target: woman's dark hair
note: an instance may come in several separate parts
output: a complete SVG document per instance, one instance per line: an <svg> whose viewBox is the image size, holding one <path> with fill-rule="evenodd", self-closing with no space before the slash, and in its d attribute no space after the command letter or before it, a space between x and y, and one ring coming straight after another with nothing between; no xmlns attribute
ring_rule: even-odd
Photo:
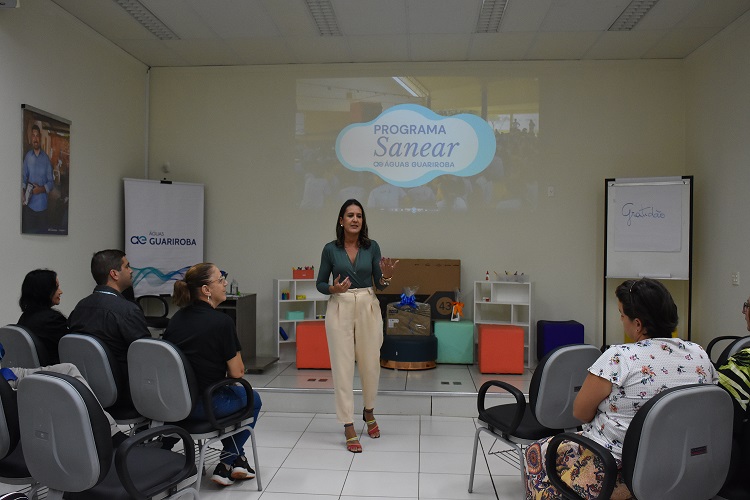
<svg viewBox="0 0 750 500"><path fill-rule="evenodd" d="M36 269L28 273L25 277L22 284L21 296L19 300L19 306L23 312L29 312L43 309L52 308L52 297L58 288L56 272L46 269Z"/></svg>
<svg viewBox="0 0 750 500"><path fill-rule="evenodd" d="M199 291L202 286L210 284L212 269L216 267L213 263L205 262L192 266L185 274L184 279L176 281L173 288L173 301L178 307L183 307L199 300Z"/></svg>
<svg viewBox="0 0 750 500"><path fill-rule="evenodd" d="M661 282L647 278L636 280L627 280L618 286L615 293L622 306L623 313L631 320L639 319L645 330L645 335L651 338L670 338L677 325L679 320L676 306L670 293Z"/></svg>
<svg viewBox="0 0 750 500"><path fill-rule="evenodd" d="M344 228L341 226L340 221L344 216L348 207L354 205L360 208L362 215L362 226L358 236L359 246L363 248L369 248L371 244L368 234L368 230L365 212L361 203L355 199L348 199L343 204L340 209L336 224L336 245L339 247L343 247L345 234Z"/></svg>

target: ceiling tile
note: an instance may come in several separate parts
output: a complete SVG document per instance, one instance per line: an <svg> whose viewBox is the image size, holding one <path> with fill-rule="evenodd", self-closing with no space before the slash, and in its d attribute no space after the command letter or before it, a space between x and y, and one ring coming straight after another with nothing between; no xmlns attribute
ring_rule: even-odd
<svg viewBox="0 0 750 500"><path fill-rule="evenodd" d="M325 37L287 37L287 41L290 49L295 56L297 60L303 63L335 63L352 62L352 58L348 46L347 42L344 37L330 36Z"/></svg>
<svg viewBox="0 0 750 500"><path fill-rule="evenodd" d="M141 0L142 3L163 23L182 39L195 38L213 38L217 35L210 29L208 25L186 0Z"/></svg>
<svg viewBox="0 0 750 500"><path fill-rule="evenodd" d="M137 59L143 62L148 66L155 67L188 66L189 62L159 40L120 40L118 43L121 48Z"/></svg>
<svg viewBox="0 0 750 500"><path fill-rule="evenodd" d="M280 35L272 19L258 0L212 0L208 1L202 0L187 0L189 4L204 20L217 37L226 39L231 38L244 38L254 36L276 36Z"/></svg>
<svg viewBox="0 0 750 500"><path fill-rule="evenodd" d="M363 36L349 37L349 44L353 60L367 62L397 62L410 60L410 52L407 35L392 35L387 37L373 36Z"/></svg>
<svg viewBox="0 0 750 500"><path fill-rule="evenodd" d="M508 2L501 26L501 32L526 31L537 31L542 24L553 0L539 0L517 1L512 0Z"/></svg>
<svg viewBox="0 0 750 500"><path fill-rule="evenodd" d="M242 60L242 64L250 65L283 64L290 64L299 62L289 48L287 47L286 40L280 37L265 37L261 38L234 38L225 41L227 45L231 47L234 53Z"/></svg>
<svg viewBox="0 0 750 500"><path fill-rule="evenodd" d="M318 34L312 18L303 1L299 0L260 0L266 10L273 19L274 23L283 36L317 36Z"/></svg>
<svg viewBox="0 0 750 500"><path fill-rule="evenodd" d="M553 2L541 26L540 30L544 32L597 31L607 30L629 4L630 0L569 0Z"/></svg>
<svg viewBox="0 0 750 500"><path fill-rule="evenodd" d="M575 60L582 59L585 54L594 44L601 33L599 32L569 32L567 33L538 33L535 41L530 49L527 53L525 58L532 60Z"/></svg>
<svg viewBox="0 0 750 500"><path fill-rule="evenodd" d="M423 35L415 34L410 37L410 53L412 61L463 61L467 59L470 40L470 35Z"/></svg>
<svg viewBox="0 0 750 500"><path fill-rule="evenodd" d="M339 27L345 35L382 35L403 34L407 33L406 14L406 5L405 0L335 0L333 4L336 16L339 21Z"/></svg>
<svg viewBox="0 0 750 500"><path fill-rule="evenodd" d="M53 0L59 5L96 31L111 40L128 39L155 40L155 36L142 26L123 9L111 0L106 1L98 0Z"/></svg>
<svg viewBox="0 0 750 500"><path fill-rule="evenodd" d="M223 40L167 40L162 42L166 46L178 54L192 66L205 66L236 65L241 63L239 58Z"/></svg>
<svg viewBox="0 0 750 500"><path fill-rule="evenodd" d="M408 25L410 34L432 34L436 33L457 34L466 34L471 33L475 30L481 6L481 0L409 0L407 6Z"/></svg>
<svg viewBox="0 0 750 500"><path fill-rule="evenodd" d="M641 20L633 29L634 32L653 30L665 30L672 29L704 0L660 0Z"/></svg>
<svg viewBox="0 0 750 500"><path fill-rule="evenodd" d="M726 26L750 9L750 0L704 0L679 24L679 28L685 28L722 27Z"/></svg>
<svg viewBox="0 0 750 500"><path fill-rule="evenodd" d="M535 38L536 34L533 32L518 32L504 33L479 33L472 36L468 59L476 61L515 60L522 60L529 49Z"/></svg>

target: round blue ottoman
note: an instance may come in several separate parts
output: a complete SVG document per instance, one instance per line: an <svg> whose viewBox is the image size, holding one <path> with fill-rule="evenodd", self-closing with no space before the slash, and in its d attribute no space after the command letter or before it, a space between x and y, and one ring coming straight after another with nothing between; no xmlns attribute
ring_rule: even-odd
<svg viewBox="0 0 750 500"><path fill-rule="evenodd" d="M418 370L431 369L436 367L437 352L437 338L431 334L429 335L385 335L381 350L381 366L390 369L413 370Z"/></svg>

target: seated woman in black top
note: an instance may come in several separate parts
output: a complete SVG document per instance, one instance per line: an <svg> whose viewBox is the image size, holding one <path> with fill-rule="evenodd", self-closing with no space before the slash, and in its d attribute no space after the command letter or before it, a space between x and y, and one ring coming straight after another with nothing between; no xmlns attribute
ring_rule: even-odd
<svg viewBox="0 0 750 500"><path fill-rule="evenodd" d="M37 269L28 273L24 278L19 305L23 312L18 321L18 325L28 328L34 334L39 338L46 350L48 358L41 361L43 365L50 365L59 363L58 345L60 338L69 332L66 319L64 315L52 307L60 304L62 292L57 275L54 271L46 269Z"/></svg>
<svg viewBox="0 0 750 500"><path fill-rule="evenodd" d="M234 321L227 315L215 309L226 297L226 276L212 263L201 263L193 266L186 272L184 280L175 281L173 302L182 308L173 315L164 334L164 339L173 343L180 348L189 361L194 371L201 392L210 385L226 378L243 378L244 366L241 356L241 348L237 335ZM246 430L222 440L224 447L211 480L222 486L232 485L235 479L252 479L256 473L249 465L242 449L250 433ZM221 417L231 414L246 406L248 396L244 387L237 384L225 387L214 395L213 402L216 416ZM189 416L205 420L206 413L201 398ZM257 392L253 390L255 423L257 421L262 401Z"/></svg>

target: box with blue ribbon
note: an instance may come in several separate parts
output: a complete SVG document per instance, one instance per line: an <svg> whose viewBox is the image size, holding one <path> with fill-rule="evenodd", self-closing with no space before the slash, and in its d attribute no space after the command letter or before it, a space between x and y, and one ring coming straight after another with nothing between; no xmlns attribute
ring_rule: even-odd
<svg viewBox="0 0 750 500"><path fill-rule="evenodd" d="M387 319L386 332L387 335L431 335L431 309L429 304L417 302L415 298L417 287L405 287L399 302L393 302L388 304L386 314Z"/></svg>

